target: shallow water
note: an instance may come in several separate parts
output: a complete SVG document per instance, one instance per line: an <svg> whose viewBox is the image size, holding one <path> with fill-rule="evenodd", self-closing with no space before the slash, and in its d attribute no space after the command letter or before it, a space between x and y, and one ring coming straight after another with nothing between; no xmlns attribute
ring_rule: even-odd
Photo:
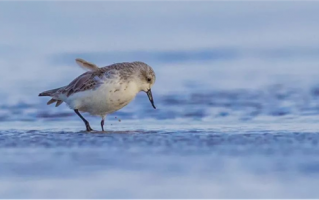
<svg viewBox="0 0 319 200"><path fill-rule="evenodd" d="M0 46L0 157L0 197L5 198L318 198L319 172L319 71L318 30L317 21L319 4L314 2L279 2L275 4L264 2L234 3L211 2L155 3L131 3L119 4L112 2L41 3L0 2L1 31ZM154 68L157 78L152 92L158 109L154 110L148 100L146 94L140 93L133 102L121 110L107 117L106 132L100 132L100 118L84 115L96 131L87 133L81 120L64 103L58 108L45 105L49 98L38 98L38 92L65 85L83 72L73 61L77 56L102 66L117 62L141 60L146 62Z"/></svg>
<svg viewBox="0 0 319 200"><path fill-rule="evenodd" d="M61 122L8 122L0 129L0 151L2 159L0 161L1 184L0 191L3 197L24 197L37 198L41 197L62 198L71 198L81 197L100 198L104 197L113 198L207 198L211 197L228 198L310 198L319 195L316 188L319 183L319 135L318 131L319 125L305 122L289 123L270 122L266 123L251 122L233 123L196 122L192 123L174 120L168 121L148 120L144 122L127 120L120 122L113 120L112 124L106 127L110 130L104 133L97 131L88 134L84 131L77 131L82 124L77 121ZM18 127L13 129L8 127Z"/></svg>

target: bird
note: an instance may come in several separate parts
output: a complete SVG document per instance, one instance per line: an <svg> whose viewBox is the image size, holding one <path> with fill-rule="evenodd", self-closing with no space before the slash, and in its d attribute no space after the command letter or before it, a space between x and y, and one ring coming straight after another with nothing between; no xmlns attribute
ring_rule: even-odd
<svg viewBox="0 0 319 200"><path fill-rule="evenodd" d="M155 82L156 78L155 73L151 66L140 61L115 63L101 68L92 63L78 57L75 61L81 67L88 71L75 78L72 82L65 86L39 93L39 96L47 96L52 98L47 102L47 106L53 103L56 103L56 108L64 102L81 118L85 125L88 132L93 131L88 121L82 116L80 112L85 112L95 116L101 116L101 128L104 132L104 121L107 115L112 113L122 108L131 102L139 92L144 91L147 95L150 102L153 108L156 109L151 89Z"/></svg>

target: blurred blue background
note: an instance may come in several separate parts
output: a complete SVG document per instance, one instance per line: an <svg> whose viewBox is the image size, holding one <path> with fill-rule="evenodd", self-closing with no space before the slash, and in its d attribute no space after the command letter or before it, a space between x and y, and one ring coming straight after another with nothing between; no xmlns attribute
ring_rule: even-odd
<svg viewBox="0 0 319 200"><path fill-rule="evenodd" d="M319 197L317 189L319 170L318 152L319 92L319 2L253 2L249 1L207 2L103 2L99 1L57 2L8 2L0 2L0 156L0 174L5 177L0 183L0 197L47 198L89 198L106 197L118 198L296 198ZM143 61L155 68L157 79L152 91L158 110L152 110L145 94L139 94L133 102L121 110L109 116L106 125L111 134L94 134L78 133L84 125L65 104L58 108L46 105L47 98L37 98L38 92L66 85L84 71L74 62L75 58L82 58L103 67L116 62ZM99 119L85 115L95 127L99 126Z"/></svg>

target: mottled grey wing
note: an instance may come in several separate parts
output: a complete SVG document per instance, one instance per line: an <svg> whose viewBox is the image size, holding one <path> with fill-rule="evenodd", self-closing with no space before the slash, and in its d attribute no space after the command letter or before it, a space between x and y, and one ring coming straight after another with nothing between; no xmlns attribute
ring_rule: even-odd
<svg viewBox="0 0 319 200"><path fill-rule="evenodd" d="M75 93L88 90L97 88L99 86L107 79L112 78L114 73L111 72L114 70L109 70L103 69L105 70L99 70L91 72L87 72L81 75L74 80L67 86L65 87L60 91L59 92L66 95L67 97Z"/></svg>
<svg viewBox="0 0 319 200"><path fill-rule="evenodd" d="M66 95L67 96L69 96L75 93L80 91L84 91L84 88L89 88L90 85L92 87L94 84L94 79L92 78L93 74L92 72L86 72L75 79L67 86L60 91L59 92Z"/></svg>

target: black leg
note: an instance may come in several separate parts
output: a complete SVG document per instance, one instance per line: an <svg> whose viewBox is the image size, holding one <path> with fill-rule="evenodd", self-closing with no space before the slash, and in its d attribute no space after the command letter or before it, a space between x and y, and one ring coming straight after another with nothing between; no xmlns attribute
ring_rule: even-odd
<svg viewBox="0 0 319 200"><path fill-rule="evenodd" d="M101 120L101 126L103 132L104 130L104 119Z"/></svg>
<svg viewBox="0 0 319 200"><path fill-rule="evenodd" d="M82 119L86 126L86 130L88 131L92 131L93 130L90 126L89 122L81 115L77 109L74 110L77 115Z"/></svg>

